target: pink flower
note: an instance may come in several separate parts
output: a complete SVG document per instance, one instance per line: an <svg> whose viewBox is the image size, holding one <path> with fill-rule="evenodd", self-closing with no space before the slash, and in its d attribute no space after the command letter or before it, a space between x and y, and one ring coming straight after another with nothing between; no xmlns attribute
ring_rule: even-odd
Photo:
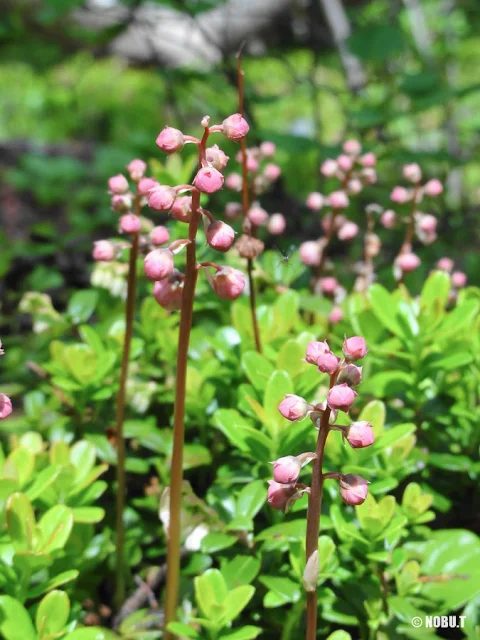
<svg viewBox="0 0 480 640"><path fill-rule="evenodd" d="M169 154L182 150L184 145L184 137L183 133L179 130L175 128L167 126L161 131L156 140L156 143L159 148Z"/></svg>
<svg viewBox="0 0 480 640"><path fill-rule="evenodd" d="M352 387L357 385L361 382L362 378L362 367L359 367L351 363L348 363L340 369L340 371L337 377L337 384L345 383Z"/></svg>
<svg viewBox="0 0 480 640"><path fill-rule="evenodd" d="M12 412L12 403L10 399L6 394L0 393L0 420L7 418Z"/></svg>
<svg viewBox="0 0 480 640"><path fill-rule="evenodd" d="M325 294L330 295L334 293L338 285L338 281L333 277L329 276L324 278L321 278L319 283L321 289Z"/></svg>
<svg viewBox="0 0 480 640"><path fill-rule="evenodd" d="M334 353L330 351L326 351L317 358L317 363L319 371L331 375L337 371L340 360Z"/></svg>
<svg viewBox="0 0 480 640"><path fill-rule="evenodd" d="M147 278L152 281L156 281L161 280L173 273L174 267L174 257L172 252L166 248L156 249L147 254L144 260L144 268Z"/></svg>
<svg viewBox="0 0 480 640"><path fill-rule="evenodd" d="M435 197L441 194L443 190L443 186L441 182L437 179L430 179L424 186L424 191L427 195L431 197Z"/></svg>
<svg viewBox="0 0 480 640"><path fill-rule="evenodd" d="M322 194L317 192L313 192L308 195L306 202L307 207L315 211L320 211L324 204L324 198Z"/></svg>
<svg viewBox="0 0 480 640"><path fill-rule="evenodd" d="M352 155L356 155L360 154L362 148L361 145L357 140L349 139L349 140L345 141L343 145L343 150L347 153Z"/></svg>
<svg viewBox="0 0 480 640"><path fill-rule="evenodd" d="M226 166L228 162L229 158L218 146L219 145L214 144L213 146L206 149L206 159L213 167L219 171L222 171Z"/></svg>
<svg viewBox="0 0 480 640"><path fill-rule="evenodd" d="M220 252L224 252L228 251L234 242L235 232L231 226L222 221L216 220L218 221L211 222L208 227L206 233L207 242L209 246Z"/></svg>
<svg viewBox="0 0 480 640"><path fill-rule="evenodd" d="M237 113L230 116L223 121L223 134L228 138L233 141L239 141L246 136L249 130L249 126L241 114Z"/></svg>
<svg viewBox="0 0 480 640"><path fill-rule="evenodd" d="M391 229L394 225L396 221L396 213L392 210L387 210L381 215L380 220L381 224L387 229Z"/></svg>
<svg viewBox="0 0 480 640"><path fill-rule="evenodd" d="M412 272L420 266L421 262L420 258L415 254L410 252L406 252L401 254L396 258L394 266L398 268L402 273Z"/></svg>
<svg viewBox="0 0 480 640"><path fill-rule="evenodd" d="M287 504L296 492L295 486L293 484L289 485L281 484L274 481L269 481L269 486L267 496L267 500L270 507L277 510L285 511Z"/></svg>
<svg viewBox="0 0 480 640"><path fill-rule="evenodd" d="M169 311L172 311L181 309L183 296L183 282L185 278L178 270L174 269L174 271L164 279L155 282L153 292L154 298L160 306Z"/></svg>
<svg viewBox="0 0 480 640"><path fill-rule="evenodd" d="M330 206L334 209L343 209L349 206L349 200L347 194L343 191L335 191L330 193L328 199Z"/></svg>
<svg viewBox="0 0 480 640"><path fill-rule="evenodd" d="M322 164L320 168L320 172L326 177L331 177L335 175L338 167L336 162L332 159L326 159Z"/></svg>
<svg viewBox="0 0 480 640"><path fill-rule="evenodd" d="M347 184L347 193L350 195L356 195L358 194L362 191L363 187L361 180L357 178L352 178L354 179L349 180Z"/></svg>
<svg viewBox="0 0 480 640"><path fill-rule="evenodd" d="M344 339L342 350L346 360L351 362L363 358L367 353L367 348L366 343L363 337L357 336L352 336L354 337Z"/></svg>
<svg viewBox="0 0 480 640"><path fill-rule="evenodd" d="M240 191L242 188L242 184L243 180L241 175L237 173L233 173L228 175L225 181L225 184L227 188L233 191Z"/></svg>
<svg viewBox="0 0 480 640"><path fill-rule="evenodd" d="M275 164L271 163L270 163L265 166L265 167L263 171L263 175L271 182L275 181L279 178L281 174L281 170L279 166Z"/></svg>
<svg viewBox="0 0 480 640"><path fill-rule="evenodd" d="M339 307L334 307L330 313L328 317L328 321L333 325L338 323L343 319L344 315L343 310Z"/></svg>
<svg viewBox="0 0 480 640"><path fill-rule="evenodd" d="M354 422L346 429L346 439L353 448L362 448L370 446L374 441L374 434L370 423L366 421L360 421Z"/></svg>
<svg viewBox="0 0 480 640"><path fill-rule="evenodd" d="M302 397L288 393L277 408L283 417L290 421L297 421L303 419L307 414L309 409L309 405Z"/></svg>
<svg viewBox="0 0 480 640"><path fill-rule="evenodd" d="M213 277L213 287L216 293L220 298L228 300L236 300L241 294L245 286L245 278L242 272L227 266L225 266L218 270Z"/></svg>
<svg viewBox="0 0 480 640"><path fill-rule="evenodd" d="M403 175L405 179L415 184L419 183L422 177L421 167L416 163L412 163L404 166L403 169Z"/></svg>
<svg viewBox="0 0 480 640"><path fill-rule="evenodd" d="M338 156L337 160L337 164L339 169L344 172L347 172L351 170L353 166L353 161L351 157L347 155L343 154Z"/></svg>
<svg viewBox="0 0 480 640"><path fill-rule="evenodd" d="M187 223L190 222L192 209L191 210L192 201L192 197L185 195L183 196L178 196L174 202L171 211L172 217L179 221Z"/></svg>
<svg viewBox="0 0 480 640"><path fill-rule="evenodd" d="M242 206L240 203L234 202L230 202L225 205L225 213L226 217L230 219L234 219L238 217L238 216L242 211Z"/></svg>
<svg viewBox="0 0 480 640"><path fill-rule="evenodd" d="M147 168L147 164L140 159L134 159L127 165L127 169L132 180L137 182L143 177L145 172Z"/></svg>
<svg viewBox="0 0 480 640"><path fill-rule="evenodd" d="M204 193L213 193L219 190L223 187L224 177L218 170L211 166L207 166L200 169L196 175L193 182L194 186L200 191Z"/></svg>
<svg viewBox="0 0 480 640"><path fill-rule="evenodd" d="M459 271L455 271L451 276L452 284L455 288L464 288L467 282L467 277L465 273Z"/></svg>
<svg viewBox="0 0 480 640"><path fill-rule="evenodd" d="M352 240L358 233L359 229L358 225L353 222L348 221L338 230L338 238L343 241Z"/></svg>
<svg viewBox="0 0 480 640"><path fill-rule="evenodd" d="M125 212L130 210L132 206L132 197L130 193L125 194L117 194L112 196L111 201L112 209L117 212Z"/></svg>
<svg viewBox="0 0 480 640"><path fill-rule="evenodd" d="M398 204L403 204L407 202L410 198L410 194L409 194L408 190L400 186L396 186L392 191L390 197L392 201Z"/></svg>
<svg viewBox="0 0 480 640"><path fill-rule="evenodd" d="M157 187L161 187L158 181L152 178L147 177L139 180L137 187L138 193L143 196L148 196L150 190Z"/></svg>
<svg viewBox="0 0 480 640"><path fill-rule="evenodd" d="M94 260L99 261L106 261L104 262L112 261L115 257L116 253L115 249L115 245L111 242L106 240L95 241L92 255Z"/></svg>
<svg viewBox="0 0 480 640"><path fill-rule="evenodd" d="M256 226L262 226L266 224L268 220L268 213L257 203L253 203L253 204L248 211L247 214L248 219Z"/></svg>
<svg viewBox="0 0 480 640"><path fill-rule="evenodd" d="M437 263L437 268L448 273L450 273L453 269L454 265L454 261L451 259L447 257L442 257Z"/></svg>
<svg viewBox="0 0 480 640"><path fill-rule="evenodd" d="M318 242L312 241L306 241L301 244L299 248L299 255L301 260L305 265L310 266L316 266L320 264L321 256L322 252L321 247Z"/></svg>
<svg viewBox="0 0 480 640"><path fill-rule="evenodd" d="M361 476L353 474L346 474L341 477L339 483L340 494L345 503L351 505L360 505L365 501L368 493L368 482Z"/></svg>
<svg viewBox="0 0 480 640"><path fill-rule="evenodd" d="M134 214L125 214L120 219L120 228L122 232L131 234L135 234L140 232L141 228L141 221L140 217Z"/></svg>
<svg viewBox="0 0 480 640"><path fill-rule="evenodd" d="M271 157L275 154L276 150L276 145L272 142L268 141L264 141L266 142L261 143L260 148L261 154L265 157Z"/></svg>
<svg viewBox="0 0 480 640"><path fill-rule="evenodd" d="M286 456L280 458L273 462L273 475L275 482L285 484L296 483L299 477L302 466L301 460L294 456Z"/></svg>
<svg viewBox="0 0 480 640"><path fill-rule="evenodd" d="M161 185L150 190L148 196L148 203L149 207L157 211L169 211L172 207L177 196L175 189L169 186Z"/></svg>
<svg viewBox="0 0 480 640"><path fill-rule="evenodd" d="M118 195L126 193L129 191L129 185L127 179L121 174L112 177L108 180L109 192L112 194L116 194Z"/></svg>
<svg viewBox="0 0 480 640"><path fill-rule="evenodd" d="M319 358L325 353L330 351L329 347L326 341L322 342L318 341L312 341L307 345L305 361L308 363L317 365Z"/></svg>
<svg viewBox="0 0 480 640"><path fill-rule="evenodd" d="M331 409L341 410L347 413L354 401L357 393L345 383L333 386L329 391L327 397L327 402Z"/></svg>
<svg viewBox="0 0 480 640"><path fill-rule="evenodd" d="M163 226L155 226L150 233L150 238L153 245L158 246L164 244L168 242L170 238L169 232L167 228Z"/></svg>
<svg viewBox="0 0 480 640"><path fill-rule="evenodd" d="M377 181L377 174L374 168L370 167L363 168L360 174L360 177L365 184L375 184Z"/></svg>
<svg viewBox="0 0 480 640"><path fill-rule="evenodd" d="M286 221L284 216L279 213L275 213L269 219L267 227L269 232L273 235L278 235L282 234L285 230L286 226Z"/></svg>
<svg viewBox="0 0 480 640"><path fill-rule="evenodd" d="M377 160L376 156L374 153L368 152L361 156L360 161L363 167L368 167L370 168L376 166Z"/></svg>

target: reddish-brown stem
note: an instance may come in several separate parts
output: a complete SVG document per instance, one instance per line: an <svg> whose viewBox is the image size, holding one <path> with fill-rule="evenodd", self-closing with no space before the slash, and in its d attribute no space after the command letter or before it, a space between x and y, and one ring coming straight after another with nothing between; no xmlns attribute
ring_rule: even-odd
<svg viewBox="0 0 480 640"><path fill-rule="evenodd" d="M320 520L323 490L324 477L323 472L323 461L325 446L330 428L329 426L330 408L327 406L321 417L316 449L316 458L313 463L311 489L309 494L307 518L306 545L306 562L318 548L318 541L320 530ZM316 640L317 634L317 592L316 588L314 592L307 592L306 634L306 640ZM330 379L330 389L335 383L337 374L333 374Z"/></svg>
<svg viewBox="0 0 480 640"><path fill-rule="evenodd" d="M132 236L129 260L127 295L125 310L125 320L126 324L121 366L120 383L117 399L115 434L117 453L116 478L117 482L116 499L116 571L115 600L116 606L120 607L125 599L125 570L124 545L125 541L124 514L126 495L126 483L125 462L126 456L123 430L126 396L126 388L130 351L133 329L136 289L136 271L139 242L138 233ZM139 215L140 201L138 194L135 198L135 213Z"/></svg>
<svg viewBox="0 0 480 640"><path fill-rule="evenodd" d="M398 256L411 250L415 229L415 214L417 202L417 197L420 186L419 184L415 185L415 186L412 198L408 221L404 241L399 251Z"/></svg>

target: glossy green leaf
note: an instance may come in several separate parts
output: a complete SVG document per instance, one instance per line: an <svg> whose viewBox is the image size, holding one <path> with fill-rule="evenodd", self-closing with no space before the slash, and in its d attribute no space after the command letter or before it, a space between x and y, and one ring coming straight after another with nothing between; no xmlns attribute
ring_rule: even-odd
<svg viewBox="0 0 480 640"><path fill-rule="evenodd" d="M228 633L224 633L220 636L220 640L252 640L258 637L262 632L262 628L251 625L248 625L241 628Z"/></svg>
<svg viewBox="0 0 480 640"><path fill-rule="evenodd" d="M229 590L241 585L250 584L256 577L260 568L260 561L253 556L241 555L236 556L230 561L224 563L220 569Z"/></svg>
<svg viewBox="0 0 480 640"><path fill-rule="evenodd" d="M220 612L219 605L221 605L227 597L228 593L227 587L224 579L221 573L216 569L210 569L203 574L195 578L195 593L196 601L204 615L210 619L215 620Z"/></svg>
<svg viewBox="0 0 480 640"><path fill-rule="evenodd" d="M35 630L29 614L23 605L17 600L7 595L0 595L0 634L3 640L37 640Z"/></svg>
<svg viewBox="0 0 480 640"><path fill-rule="evenodd" d="M267 593L263 603L265 607L270 608L284 605L285 604L296 602L300 599L301 595L300 585L288 578L271 576L260 576L259 578L260 582L266 586L274 596L273 598Z"/></svg>
<svg viewBox="0 0 480 640"><path fill-rule="evenodd" d="M265 390L268 381L274 371L274 366L269 362L267 358L253 351L245 353L242 359L242 367L250 381L256 389L261 391Z"/></svg>
<svg viewBox="0 0 480 640"><path fill-rule="evenodd" d="M68 620L70 609L70 600L65 591L53 590L43 598L38 607L36 615L36 627L40 640L47 636L59 633L65 626Z"/></svg>
<svg viewBox="0 0 480 640"><path fill-rule="evenodd" d="M16 551L26 551L33 548L35 531L35 517L31 503L25 495L21 493L13 493L7 501L6 512L7 529L12 541L13 546Z"/></svg>
<svg viewBox="0 0 480 640"><path fill-rule="evenodd" d="M86 627L77 629L67 635L68 640L119 640L120 636L107 629L99 627Z"/></svg>
<svg viewBox="0 0 480 640"><path fill-rule="evenodd" d="M237 502L236 511L237 515L245 516L249 518L253 519L260 510L265 502L267 497L266 492L265 482L261 480L257 480L248 484L242 489L237 497Z"/></svg>
<svg viewBox="0 0 480 640"><path fill-rule="evenodd" d="M55 576L33 588L29 590L28 594L28 598L35 598L56 588L74 580L79 576L79 571L73 569L61 573Z"/></svg>
<svg viewBox="0 0 480 640"><path fill-rule="evenodd" d="M201 541L200 546L203 553L214 553L223 549L228 548L232 546L237 542L237 537L223 533L218 532L214 532L206 535Z"/></svg>
<svg viewBox="0 0 480 640"><path fill-rule="evenodd" d="M293 385L289 374L285 371L278 370L273 372L268 381L265 389L264 406L268 422L265 426L267 427L272 437L276 437L284 428L290 427L290 423L282 416L278 410L279 403L284 399L285 395L293 393Z"/></svg>
<svg viewBox="0 0 480 640"><path fill-rule="evenodd" d="M229 592L223 603L225 610L221 620L228 622L227 623L232 621L240 614L250 601L255 592L255 588L250 585L242 585Z"/></svg>
<svg viewBox="0 0 480 640"><path fill-rule="evenodd" d="M71 533L74 521L72 510L64 505L56 505L47 511L38 523L37 528L39 535L38 548L45 553L51 553L64 547Z"/></svg>

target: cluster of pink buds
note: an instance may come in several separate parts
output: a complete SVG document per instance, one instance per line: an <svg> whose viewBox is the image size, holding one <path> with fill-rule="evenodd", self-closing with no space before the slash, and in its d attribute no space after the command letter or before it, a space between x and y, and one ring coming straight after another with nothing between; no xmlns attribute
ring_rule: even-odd
<svg viewBox="0 0 480 640"><path fill-rule="evenodd" d="M6 394L0 393L0 420L7 418L12 412L12 403L10 399ZM0 339L0 356L4 355L4 351L2 347L2 342Z"/></svg>
<svg viewBox="0 0 480 640"><path fill-rule="evenodd" d="M457 298L459 289L464 288L467 284L467 276L463 271L454 270L454 262L451 258L443 257L438 260L436 267L440 270L450 274L451 280L452 290L450 291L449 300L450 303L455 303Z"/></svg>
<svg viewBox="0 0 480 640"><path fill-rule="evenodd" d="M289 394L283 399L278 408L283 417L292 422L304 419L309 416L313 424L320 432L324 431L325 439L318 439L324 446L328 432L334 430L341 431L343 437L352 448L363 448L371 445L374 441L372 426L366 421L353 422L347 426L336 424L340 411L348 413L354 402L357 395L355 388L362 380L362 367L354 364L368 353L364 337L355 336L350 338L345 338L342 350L344 356L340 357L331 351L327 342L310 342L307 347L305 360L330 377L330 387L325 401L314 405L309 403L302 397ZM273 474L274 480L269 482L268 501L272 508L287 511L294 502L310 490L308 486L298 482L302 467L318 457L323 457L323 449L313 453L303 453L297 456L285 456L273 462ZM322 473L324 479L330 478L338 480L340 494L346 504L357 505L363 503L367 496L369 482L357 475L332 472Z"/></svg>

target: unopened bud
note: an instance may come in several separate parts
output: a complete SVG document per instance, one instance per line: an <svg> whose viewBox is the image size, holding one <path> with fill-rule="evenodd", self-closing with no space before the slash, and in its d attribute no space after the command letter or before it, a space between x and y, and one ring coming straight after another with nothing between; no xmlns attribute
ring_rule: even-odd
<svg viewBox="0 0 480 640"><path fill-rule="evenodd" d="M421 181L422 174L420 166L416 163L411 163L403 166L403 175L405 179L412 183L416 184Z"/></svg>
<svg viewBox="0 0 480 640"><path fill-rule="evenodd" d="M92 255L94 260L107 262L112 261L115 257L116 253L115 249L115 245L111 242L106 240L95 241Z"/></svg>
<svg viewBox="0 0 480 640"><path fill-rule="evenodd" d="M218 146L219 145L214 144L213 146L206 149L206 159L213 167L219 171L222 171L226 166L228 162L229 158Z"/></svg>
<svg viewBox="0 0 480 640"><path fill-rule="evenodd" d="M172 311L181 309L183 296L183 285L185 276L175 269L172 273L163 279L155 282L153 292L154 298L160 306L169 311Z"/></svg>
<svg viewBox="0 0 480 640"><path fill-rule="evenodd" d="M165 185L161 185L149 191L148 198L148 203L149 207L157 211L170 211L174 203L177 196L175 189Z"/></svg>
<svg viewBox="0 0 480 640"><path fill-rule="evenodd" d="M336 172L338 167L336 162L332 159L328 159L323 162L321 166L320 171L325 177L330 177L334 176Z"/></svg>
<svg viewBox="0 0 480 640"><path fill-rule="evenodd" d="M141 231L142 225L140 217L134 214L126 214L120 218L120 228L122 232L132 234L138 233Z"/></svg>
<svg viewBox="0 0 480 640"><path fill-rule="evenodd" d="M352 387L357 385L361 383L362 377L362 367L357 366L352 363L349 363L342 367L337 378L337 383L340 384L345 383Z"/></svg>
<svg viewBox="0 0 480 640"><path fill-rule="evenodd" d="M171 212L172 217L179 221L186 223L190 222L192 210L192 197L187 195L182 196L178 196L175 200L172 207Z"/></svg>
<svg viewBox="0 0 480 640"><path fill-rule="evenodd" d="M370 423L366 421L352 422L346 429L345 432L346 439L353 448L364 448L370 446L374 441L374 434Z"/></svg>
<svg viewBox="0 0 480 640"><path fill-rule="evenodd" d="M361 476L353 474L348 474L341 476L339 483L340 494L345 503L351 505L360 505L365 501L368 493L368 482Z"/></svg>
<svg viewBox="0 0 480 640"><path fill-rule="evenodd" d="M220 298L228 300L236 300L241 294L245 287L245 278L243 273L237 270L227 266L224 266L214 274L212 281L215 292Z"/></svg>
<svg viewBox="0 0 480 640"><path fill-rule="evenodd" d="M108 181L109 191L111 194L115 194L119 195L127 193L129 190L129 185L127 179L121 174L111 177Z"/></svg>
<svg viewBox="0 0 480 640"><path fill-rule="evenodd" d="M207 229L206 234L207 243L214 249L221 252L225 252L229 250L234 241L235 235L235 231L231 226L221 221L217 220L210 223Z"/></svg>
<svg viewBox="0 0 480 640"><path fill-rule="evenodd" d="M147 254L144 260L144 267L147 278L152 281L159 281L173 273L174 267L173 253L169 249L166 248L162 249L156 249Z"/></svg>
<svg viewBox="0 0 480 640"><path fill-rule="evenodd" d="M344 339L342 350L346 360L351 362L363 358L367 353L367 348L366 343L364 338L359 336L352 336L354 337Z"/></svg>
<svg viewBox="0 0 480 640"><path fill-rule="evenodd" d="M306 202L306 206L314 211L320 211L323 206L325 201L324 197L321 193L313 192L308 195Z"/></svg>
<svg viewBox="0 0 480 640"><path fill-rule="evenodd" d="M10 399L6 394L0 393L0 420L7 418L12 412L13 408L12 407L12 403Z"/></svg>
<svg viewBox="0 0 480 640"><path fill-rule="evenodd" d="M175 128L167 126L161 131L156 140L156 143L159 148L169 154L182 150L184 145L184 137L183 133L179 130Z"/></svg>
<svg viewBox="0 0 480 640"><path fill-rule="evenodd" d="M294 422L305 418L309 410L309 404L302 397L292 394L287 394L278 407L278 409L282 416L288 420Z"/></svg>
<svg viewBox="0 0 480 640"><path fill-rule="evenodd" d="M198 190L204 193L213 193L219 190L223 187L224 177L219 171L212 166L208 166L200 169L195 176L193 183Z"/></svg>
<svg viewBox="0 0 480 640"><path fill-rule="evenodd" d="M328 392L327 399L328 404L332 409L341 410L347 413L354 402L357 393L345 383L333 386Z"/></svg>
<svg viewBox="0 0 480 640"><path fill-rule="evenodd" d="M163 226L155 226L150 233L150 238L153 245L159 246L168 242L170 238L169 232L167 228Z"/></svg>
<svg viewBox="0 0 480 640"><path fill-rule="evenodd" d="M458 271L457 271L453 273L451 278L452 284L455 288L462 288L466 286L467 281L467 277L465 273Z"/></svg>
<svg viewBox="0 0 480 640"><path fill-rule="evenodd" d="M140 180L144 175L147 168L147 164L143 161L139 159L134 159L127 165L127 169L132 180L136 182Z"/></svg>
<svg viewBox="0 0 480 640"><path fill-rule="evenodd" d="M348 220L338 231L338 238L343 241L348 241L353 239L358 234L359 228L357 224Z"/></svg>
<svg viewBox="0 0 480 640"><path fill-rule="evenodd" d="M410 194L406 188L400 186L396 186L392 191L390 197L392 201L398 204L403 204L407 202L410 198Z"/></svg>
<svg viewBox="0 0 480 640"><path fill-rule="evenodd" d="M230 116L223 121L223 134L228 138L233 141L239 141L246 136L249 130L249 126L245 119L243 118L241 114L237 113Z"/></svg>

